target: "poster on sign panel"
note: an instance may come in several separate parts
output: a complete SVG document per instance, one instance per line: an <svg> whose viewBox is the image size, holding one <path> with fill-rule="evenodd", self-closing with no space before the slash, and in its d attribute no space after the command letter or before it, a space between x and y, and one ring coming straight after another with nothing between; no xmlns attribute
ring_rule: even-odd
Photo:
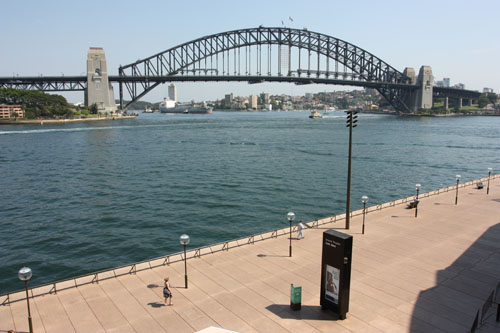
<svg viewBox="0 0 500 333"><path fill-rule="evenodd" d="M332 266L326 264L325 290L325 298L335 303L336 304L338 304L338 294L339 280L340 270Z"/></svg>

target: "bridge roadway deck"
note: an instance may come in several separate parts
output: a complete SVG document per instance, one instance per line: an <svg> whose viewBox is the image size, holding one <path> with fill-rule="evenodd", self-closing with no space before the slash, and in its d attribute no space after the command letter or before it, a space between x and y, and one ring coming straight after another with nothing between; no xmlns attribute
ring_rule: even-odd
<svg viewBox="0 0 500 333"><path fill-rule="evenodd" d="M491 181L490 195L486 195L486 187L480 191L471 186L459 189L458 206L454 204L455 190L421 198L417 219L413 210L406 210L404 204L371 212L366 216L366 234L361 234L361 214L352 218L350 234L354 235L350 308L346 320L339 320L334 313L321 311L319 304L322 232L328 228L342 229L344 220L305 229L305 239L293 241L293 258L288 257L288 237L282 236L195 258L188 259L189 290L184 289L184 263L180 261L122 276L103 279L96 283L58 289L57 293L47 294L46 287L35 288L30 302L35 332L191 332L214 326L242 332L344 332L353 331L372 332L443 331L464 332L470 330L476 313L500 280L500 177ZM0 306L0 332L11 330L28 332L26 301L22 292L10 295L10 303ZM290 283L302 287L302 310L293 312L290 308ZM173 306L164 306L162 295L162 279L170 275L174 293ZM498 331L500 326L491 319L491 308L490 319L482 331Z"/></svg>

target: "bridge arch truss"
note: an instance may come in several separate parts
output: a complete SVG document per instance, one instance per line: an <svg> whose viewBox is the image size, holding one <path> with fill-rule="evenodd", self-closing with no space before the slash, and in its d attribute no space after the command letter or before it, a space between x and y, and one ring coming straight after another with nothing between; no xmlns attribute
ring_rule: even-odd
<svg viewBox="0 0 500 333"><path fill-rule="evenodd" d="M409 111L405 101L407 93L414 88L410 78L369 52L345 41L320 33L297 29L263 26L255 28L235 30L206 36L177 46L147 58L119 68L120 100L123 108L123 84L132 99L127 105L142 97L161 83L173 81L246 81L250 83L271 82L294 82L298 84L321 83L371 87L376 89L399 111Z"/></svg>

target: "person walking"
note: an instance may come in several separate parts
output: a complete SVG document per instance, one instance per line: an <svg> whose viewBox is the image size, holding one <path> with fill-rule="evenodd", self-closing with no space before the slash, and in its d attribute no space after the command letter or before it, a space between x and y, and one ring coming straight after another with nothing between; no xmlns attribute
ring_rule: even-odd
<svg viewBox="0 0 500 333"><path fill-rule="evenodd" d="M298 225L298 234L297 238L300 239L304 238L303 232L304 226L303 222L301 219Z"/></svg>
<svg viewBox="0 0 500 333"><path fill-rule="evenodd" d="M166 304L168 298L169 300L169 304L167 305L173 305L172 302L172 294L169 283L169 277L166 277L164 280L164 286L163 290L164 302Z"/></svg>

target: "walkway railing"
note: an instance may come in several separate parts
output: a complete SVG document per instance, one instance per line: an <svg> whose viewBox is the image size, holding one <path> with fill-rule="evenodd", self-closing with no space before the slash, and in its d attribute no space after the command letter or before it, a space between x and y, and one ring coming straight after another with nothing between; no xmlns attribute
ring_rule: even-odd
<svg viewBox="0 0 500 333"><path fill-rule="evenodd" d="M97 284L101 281L126 275L135 274L138 272L158 267L165 266L184 260L183 252L178 252L172 254L142 261L82 275L37 286L30 288L31 297L39 296L49 294L55 294L59 291L77 287L89 284ZM246 245L252 245L257 242L289 235L289 226L279 229L275 229L262 233L218 243L203 247L190 250L186 254L187 259L200 258L203 256L223 251L228 251L231 249ZM404 204L414 199L414 196L404 198L371 206L366 208L366 213L374 212ZM305 223L309 228L318 228L323 225L337 222L345 219L345 213L315 220ZM26 299L21 296L20 298L12 299L13 295L25 291L23 289L0 295L0 305L4 305ZM454 185L436 190L419 194L419 198L424 198L455 190L457 185ZM477 184L479 182L486 182L489 177L485 177L479 179L459 184L459 188L463 188ZM359 209L351 212L351 217L358 216L363 213L363 209ZM500 174L491 176L491 180L500 177ZM297 226L293 226L292 232L297 232Z"/></svg>

